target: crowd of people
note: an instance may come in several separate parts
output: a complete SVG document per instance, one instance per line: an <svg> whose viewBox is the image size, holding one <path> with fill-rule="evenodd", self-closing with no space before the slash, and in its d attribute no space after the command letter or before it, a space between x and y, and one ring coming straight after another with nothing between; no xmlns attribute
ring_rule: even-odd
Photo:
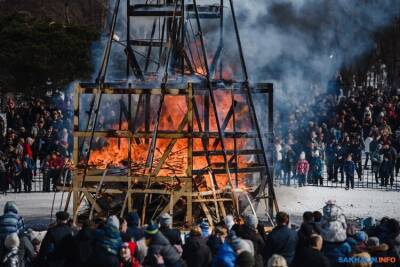
<svg viewBox="0 0 400 267"><path fill-rule="evenodd" d="M335 183L346 183L346 189L354 188L355 175L361 182L364 178L363 174L368 168L373 175L375 183L384 187L394 187L400 168L400 122L399 118L400 106L400 99L395 90L393 92L370 86L354 86L342 92L344 87L340 81L340 75L327 87L331 89L315 96L314 99L297 106L293 112L279 112L279 123L275 124L277 136L274 149L274 158L275 162L274 171L276 179L287 185L293 184L296 178L300 187L306 184L322 185L328 181ZM324 175L326 170L326 180Z"/></svg>
<svg viewBox="0 0 400 267"><path fill-rule="evenodd" d="M235 219L228 214L223 221L211 226L204 219L193 225L186 232L173 227L172 217L167 212L160 215L157 221L141 227L138 212L129 213L123 218L119 218L114 215L104 219L98 219L92 222L86 221L78 227L72 223L67 212L61 211L56 214L57 221L49 227L43 238L33 235L31 230L26 229L22 218L15 203L10 201L5 204L4 213L0 218L0 266L9 267L49 266L122 267L156 266L161 267L208 267L288 267L313 267L358 266L363 267L400 266L400 223L396 220L385 216L378 224L371 218L366 219L360 225L347 220L341 208L333 201L328 201L321 211L304 212L302 225L296 229L291 226L289 215L280 211L276 215L276 226L268 232L253 214L247 214Z"/></svg>
<svg viewBox="0 0 400 267"><path fill-rule="evenodd" d="M61 175L69 161L72 147L72 121L73 113L71 101L72 95L63 93L43 98L20 99L9 97L7 101L4 116L0 117L0 192L6 193L10 188L17 192L25 191L29 193L32 189L32 181L35 176L41 174L43 178L43 188L40 189L48 192L52 189L50 184L56 185Z"/></svg>

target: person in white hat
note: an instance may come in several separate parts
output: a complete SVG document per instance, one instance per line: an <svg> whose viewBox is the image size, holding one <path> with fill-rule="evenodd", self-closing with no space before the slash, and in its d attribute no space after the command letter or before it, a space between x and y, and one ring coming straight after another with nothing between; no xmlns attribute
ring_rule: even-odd
<svg viewBox="0 0 400 267"><path fill-rule="evenodd" d="M305 153L304 151L300 153L299 161L297 162L296 169L296 174L298 178L299 187L304 186L305 186L305 181L309 171L309 164L307 160L305 158Z"/></svg>

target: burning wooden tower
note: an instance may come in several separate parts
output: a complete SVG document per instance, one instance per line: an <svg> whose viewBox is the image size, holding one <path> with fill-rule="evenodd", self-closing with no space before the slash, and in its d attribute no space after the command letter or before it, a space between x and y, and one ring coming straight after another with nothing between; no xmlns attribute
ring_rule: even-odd
<svg viewBox="0 0 400 267"><path fill-rule="evenodd" d="M273 123L273 84L253 84L249 82L232 0L222 0L216 5L198 5L197 0L167 0L147 1L141 4L126 0L126 40L122 41L114 35L121 1L116 0L108 40L98 76L94 83L80 83L75 90L74 145L73 159L76 165L72 185L61 189L69 192L66 204L66 210L72 198L74 221L78 215L106 216L112 213L123 215L126 211L138 210L144 223L156 218L163 212L169 212L176 221L191 223L201 217L206 217L211 225L228 214L238 215L247 207L254 213L258 202L263 198L269 215L278 208L272 182L267 146L271 139ZM112 45L123 45L127 62L127 82L107 82L106 77ZM238 54L236 66L224 61L224 30L228 17L233 26ZM146 37L140 36L135 25L142 25L141 21L150 26ZM111 109L110 102L118 103L118 113ZM233 79L235 73L239 73L243 78L240 82ZM213 34L213 41L208 42L205 32ZM118 117L117 121L104 123L111 118ZM224 9L231 11L224 15Z"/></svg>

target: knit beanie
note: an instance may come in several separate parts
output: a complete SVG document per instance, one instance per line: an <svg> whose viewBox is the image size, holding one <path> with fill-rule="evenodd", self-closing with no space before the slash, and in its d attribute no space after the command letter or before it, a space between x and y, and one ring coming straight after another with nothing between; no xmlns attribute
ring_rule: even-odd
<svg viewBox="0 0 400 267"><path fill-rule="evenodd" d="M139 216L137 212L129 212L127 215L126 219L128 226L139 226L140 222L140 220Z"/></svg>
<svg viewBox="0 0 400 267"><path fill-rule="evenodd" d="M367 234L364 231L360 231L358 232L354 235L354 239L358 242L366 242L368 238Z"/></svg>
<svg viewBox="0 0 400 267"><path fill-rule="evenodd" d="M172 218L168 213L164 213L162 214L161 214L159 218L159 222L160 226L168 227L172 226Z"/></svg>
<svg viewBox="0 0 400 267"><path fill-rule="evenodd" d="M246 251L242 251L238 256L236 260L236 266L241 267L251 267L255 265L255 261L253 256L252 256L250 252Z"/></svg>
<svg viewBox="0 0 400 267"><path fill-rule="evenodd" d="M252 214L249 214L245 216L245 224L249 227L255 230L257 229L258 223L258 218Z"/></svg>
<svg viewBox="0 0 400 267"><path fill-rule="evenodd" d="M117 229L119 229L120 223L119 224L119 219L114 215L110 216L107 220L106 225L114 227Z"/></svg>
<svg viewBox="0 0 400 267"><path fill-rule="evenodd" d="M158 233L158 228L156 224L152 223L150 224L149 224L145 230L145 236L148 237L154 235Z"/></svg>
<svg viewBox="0 0 400 267"><path fill-rule="evenodd" d="M4 242L4 246L8 249L13 249L11 248L19 247L20 243L20 241L18 235L16 233L12 233L12 234L7 235Z"/></svg>
<svg viewBox="0 0 400 267"><path fill-rule="evenodd" d="M367 246L379 246L380 244L379 238L377 237L369 237L367 241Z"/></svg>

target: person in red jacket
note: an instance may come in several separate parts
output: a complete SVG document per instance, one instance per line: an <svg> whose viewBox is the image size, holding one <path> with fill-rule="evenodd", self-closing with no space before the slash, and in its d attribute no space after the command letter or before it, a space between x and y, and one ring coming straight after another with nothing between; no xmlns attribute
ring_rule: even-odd
<svg viewBox="0 0 400 267"><path fill-rule="evenodd" d="M140 267L140 264L134 256L136 252L137 248L136 243L135 243L131 241L129 242L125 242L121 245L120 254L120 262L119 266L122 267Z"/></svg>
<svg viewBox="0 0 400 267"><path fill-rule="evenodd" d="M298 178L299 187L304 186L305 186L305 181L309 171L309 164L307 160L305 158L305 152L301 152L300 155L298 163L297 161L296 170L296 174Z"/></svg>
<svg viewBox="0 0 400 267"><path fill-rule="evenodd" d="M64 161L59 154L60 153L54 152L53 152L48 162L48 179L52 181L53 183L53 189L55 192L56 188L56 187L59 183L61 173L64 167Z"/></svg>

